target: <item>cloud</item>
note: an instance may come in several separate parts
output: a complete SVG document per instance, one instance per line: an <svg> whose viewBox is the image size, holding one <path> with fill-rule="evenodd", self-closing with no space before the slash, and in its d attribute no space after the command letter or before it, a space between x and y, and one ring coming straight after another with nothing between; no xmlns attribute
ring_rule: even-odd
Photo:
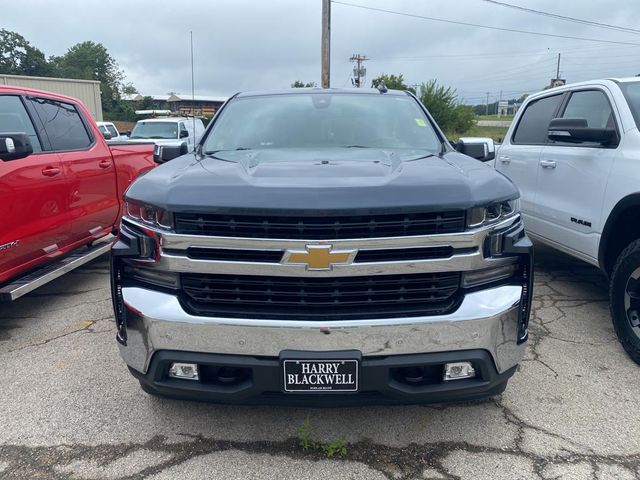
<svg viewBox="0 0 640 480"><path fill-rule="evenodd" d="M319 82L321 0L184 0L180 2L162 2L146 0L74 1L21 0L3 5L3 27L18 32L48 55L60 55L74 43L89 40L103 43L139 90L149 94L191 91L189 33L193 30L196 86L199 94L229 95L239 90L284 88L296 79ZM555 75L557 53L562 52L562 75L571 82L600 77L633 75L640 73L634 64L640 56L640 46L623 46L504 32L447 24L359 9L339 4L332 4L332 86L350 86L351 64L348 59L355 52L372 58L366 65L369 80L381 73L402 73L410 83L419 83L435 78L458 89L459 95L470 102L483 102L487 91L495 99L501 90L505 99L540 89ZM640 36L551 19L500 7L478 0L350 0L355 3L379 8L468 22L556 34L640 43ZM507 0L516 4L554 13L630 27L630 19L637 18L640 8L636 0L619 0L612 9L609 0L567 0L563 1L537 0L534 6L521 0Z"/></svg>

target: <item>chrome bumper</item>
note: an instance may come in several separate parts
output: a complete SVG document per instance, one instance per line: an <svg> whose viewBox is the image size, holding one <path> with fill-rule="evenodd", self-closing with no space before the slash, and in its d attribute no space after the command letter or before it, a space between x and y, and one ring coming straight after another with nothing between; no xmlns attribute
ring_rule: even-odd
<svg viewBox="0 0 640 480"><path fill-rule="evenodd" d="M364 356L381 356L483 349L491 354L499 374L516 365L524 353L525 346L517 342L518 312L522 290L521 286L503 286L467 294L459 308L451 314L438 316L321 322L309 321L216 318L190 315L182 307L176 296L138 287L126 287L121 290L126 310L127 344L119 346L122 357L130 367L142 373L146 373L153 354L162 350L275 357L283 350L328 351L359 349Z"/></svg>

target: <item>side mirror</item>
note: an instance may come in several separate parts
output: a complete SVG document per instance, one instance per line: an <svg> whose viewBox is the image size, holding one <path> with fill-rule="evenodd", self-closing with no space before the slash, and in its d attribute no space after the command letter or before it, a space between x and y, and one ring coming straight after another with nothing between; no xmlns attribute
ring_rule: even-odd
<svg viewBox="0 0 640 480"><path fill-rule="evenodd" d="M111 140L112 138L112 137L111 133L102 131L103 138L106 140Z"/></svg>
<svg viewBox="0 0 640 480"><path fill-rule="evenodd" d="M492 138L478 137L462 137L455 145L455 149L459 152L483 162L489 161L495 159L495 144Z"/></svg>
<svg viewBox="0 0 640 480"><path fill-rule="evenodd" d="M124 131L126 132L121 132L122 137L123 136L130 137L131 135L131 131Z"/></svg>
<svg viewBox="0 0 640 480"><path fill-rule="evenodd" d="M0 133L0 160L6 161L20 159L28 156L33 153L33 148L27 133Z"/></svg>
<svg viewBox="0 0 640 480"><path fill-rule="evenodd" d="M586 119L582 118L555 118L550 121L548 129L548 138L553 141L568 143L585 143L583 142L597 143L608 146L616 146L618 143L618 137L615 128L596 128L588 127L588 123Z"/></svg>
<svg viewBox="0 0 640 480"><path fill-rule="evenodd" d="M187 138L189 135L188 131L184 130L181 130L180 133L180 138Z"/></svg>
<svg viewBox="0 0 640 480"><path fill-rule="evenodd" d="M160 164L164 163L187 153L185 144L178 145L156 145L154 148L154 155L153 153L154 162Z"/></svg>

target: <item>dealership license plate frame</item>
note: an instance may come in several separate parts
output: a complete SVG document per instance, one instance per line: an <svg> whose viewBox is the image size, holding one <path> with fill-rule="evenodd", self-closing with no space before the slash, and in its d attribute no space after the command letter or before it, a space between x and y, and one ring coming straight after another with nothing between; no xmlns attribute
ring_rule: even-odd
<svg viewBox="0 0 640 480"><path fill-rule="evenodd" d="M282 370L282 391L287 394L354 394L358 392L360 388L360 379L361 353L357 351L333 352L305 352L283 351L280 356L280 367ZM355 382L347 388L341 388L341 386L333 384L331 389L312 389L313 385L309 385L309 388L292 388L291 384L287 380L287 373L298 373L303 363L315 364L315 365L331 363L333 364L338 363L347 367L341 370L337 373L350 373L355 375ZM297 372L287 367L292 367L298 370Z"/></svg>

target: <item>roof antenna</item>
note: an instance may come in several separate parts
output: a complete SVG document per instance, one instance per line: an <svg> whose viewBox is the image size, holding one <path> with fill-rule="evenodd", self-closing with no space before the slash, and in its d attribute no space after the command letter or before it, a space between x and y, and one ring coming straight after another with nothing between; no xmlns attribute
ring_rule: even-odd
<svg viewBox="0 0 640 480"><path fill-rule="evenodd" d="M383 80L382 81L381 79L376 88L382 94L387 93L388 91L388 89L385 84Z"/></svg>
<svg viewBox="0 0 640 480"><path fill-rule="evenodd" d="M194 147L194 157L197 157L196 152L196 133L195 135L196 128L196 124L194 112L195 102L195 93L194 70L193 42L193 31L190 31L190 37L191 59L191 80L192 98L191 111L193 127L192 133L193 137Z"/></svg>

